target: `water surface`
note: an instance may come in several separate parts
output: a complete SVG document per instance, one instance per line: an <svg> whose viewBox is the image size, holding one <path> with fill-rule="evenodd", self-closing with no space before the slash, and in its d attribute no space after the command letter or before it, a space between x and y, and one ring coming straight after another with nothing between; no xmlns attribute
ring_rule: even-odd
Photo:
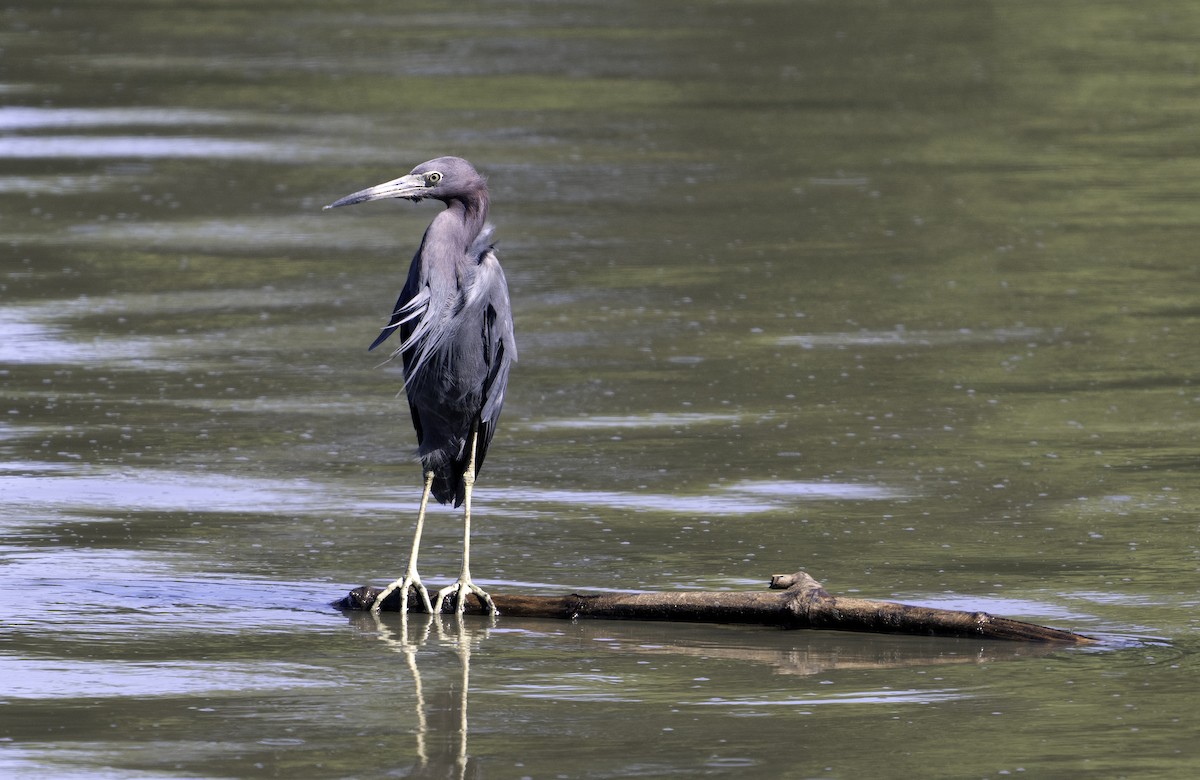
<svg viewBox="0 0 1200 780"><path fill-rule="evenodd" d="M801 777L1191 776L1200 766L1191 725L1197 686L1197 302L1196 13L1174 4L744 3L301 3L216 6L131 1L120 8L9 4L0 65L0 382L1 768L20 777ZM803 567L834 592L994 613L1091 633L1104 641L1088 650L722 627L342 615L328 605L352 586L389 581L403 569L420 483L398 367L365 350L386 317L434 204L383 203L323 214L321 205L447 152L467 157L489 176L499 248L512 292L521 357L478 493L474 575L495 591L750 589ZM422 575L437 585L456 575L461 541L457 515L439 507L427 525Z"/></svg>

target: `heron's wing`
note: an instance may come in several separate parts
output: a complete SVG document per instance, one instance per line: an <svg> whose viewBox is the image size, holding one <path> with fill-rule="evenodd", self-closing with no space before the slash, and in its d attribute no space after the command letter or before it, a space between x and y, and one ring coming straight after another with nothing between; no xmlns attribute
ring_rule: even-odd
<svg viewBox="0 0 1200 780"><path fill-rule="evenodd" d="M489 280L489 291L483 321L484 352L487 375L483 385L484 401L480 417L485 423L493 424L499 416L507 386L508 375L512 364L518 359L508 290L503 271L494 254L490 253L480 266L489 266L487 273L495 276Z"/></svg>
<svg viewBox="0 0 1200 780"><path fill-rule="evenodd" d="M482 332L486 373L482 390L482 406L479 417L480 424L476 455L476 468L481 467L494 434L504 401L510 369L517 356L508 290L503 271L494 253L489 249L479 263L481 302L483 311Z"/></svg>

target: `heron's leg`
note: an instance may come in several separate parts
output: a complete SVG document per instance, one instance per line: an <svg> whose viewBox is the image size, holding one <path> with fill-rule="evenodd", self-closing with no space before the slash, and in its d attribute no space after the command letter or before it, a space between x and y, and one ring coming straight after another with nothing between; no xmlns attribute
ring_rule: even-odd
<svg viewBox="0 0 1200 780"><path fill-rule="evenodd" d="M417 561L424 519L435 473L431 470L425 473L425 484L419 508L417 523L407 569L405 575L392 583L376 598L371 608L373 612L378 612L385 598L398 588L400 589L400 612L407 612L408 596L411 589L415 588L420 596L427 613L433 614L429 595L417 572Z"/></svg>
<svg viewBox="0 0 1200 780"><path fill-rule="evenodd" d="M464 486L464 542L462 567L457 581L439 591L435 611L441 613L445 598L452 593L457 593L455 613L460 614L464 612L467 594L471 593L477 596L483 608L492 615L499 614L490 595L473 583L470 573L470 537L471 501L475 476L475 459L478 431L477 424L472 425L468 462L463 476Z"/></svg>

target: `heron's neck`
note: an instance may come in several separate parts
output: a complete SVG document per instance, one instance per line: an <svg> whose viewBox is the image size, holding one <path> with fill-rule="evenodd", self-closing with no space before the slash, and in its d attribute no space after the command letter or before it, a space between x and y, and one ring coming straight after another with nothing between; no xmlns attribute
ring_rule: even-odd
<svg viewBox="0 0 1200 780"><path fill-rule="evenodd" d="M480 187L467 195L447 202L447 212L450 212L463 231L462 239L464 247L469 246L479 234L486 222L489 206L489 197L486 188Z"/></svg>

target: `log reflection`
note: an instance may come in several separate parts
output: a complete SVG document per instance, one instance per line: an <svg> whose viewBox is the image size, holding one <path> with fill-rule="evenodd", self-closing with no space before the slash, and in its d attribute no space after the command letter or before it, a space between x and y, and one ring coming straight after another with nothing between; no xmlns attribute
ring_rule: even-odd
<svg viewBox="0 0 1200 780"><path fill-rule="evenodd" d="M573 660L582 656L613 658L603 672L620 678L630 659L669 656L661 669L672 670L708 663L768 667L774 674L799 677L868 670L895 670L938 666L981 664L1038 657L1063 652L1061 644L951 640L927 637L862 635L840 632L791 632L757 627L629 621L567 621L510 617L495 619L471 616L355 612L347 614L351 623L404 659L395 669L400 680L411 678L411 694L396 697L416 712L394 712L396 722L405 724L415 743L415 762L404 776L464 780L479 773L469 751L469 697L473 654L488 693L552 696L575 671ZM489 638L528 645L519 651L563 660L516 680L511 667L496 664L499 656L474 652ZM783 684L782 690L804 697L814 694L807 684ZM681 689L680 702L694 703Z"/></svg>

